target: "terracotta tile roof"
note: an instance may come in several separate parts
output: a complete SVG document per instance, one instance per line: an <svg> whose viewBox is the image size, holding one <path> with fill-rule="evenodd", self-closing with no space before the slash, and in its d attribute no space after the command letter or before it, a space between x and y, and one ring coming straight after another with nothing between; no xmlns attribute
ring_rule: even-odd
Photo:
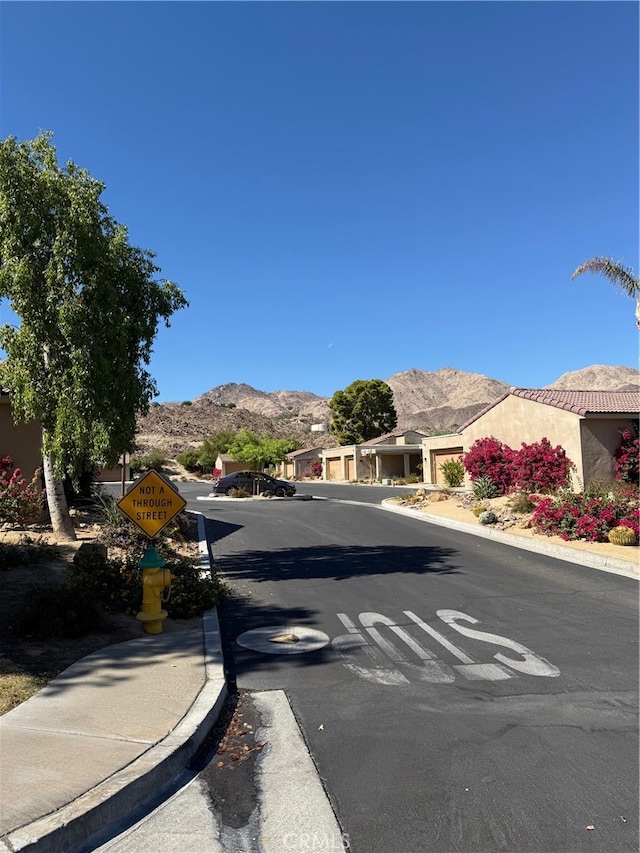
<svg viewBox="0 0 640 853"><path fill-rule="evenodd" d="M511 395L572 412L581 416L587 416L593 414L618 414L636 417L640 414L640 390L633 391L578 390L542 389L512 388L511 389L466 422L459 429L459 433L505 399Z"/></svg>
<svg viewBox="0 0 640 853"><path fill-rule="evenodd" d="M573 412L583 416L597 413L638 415L640 411L640 391L592 391L545 389L530 389L512 388L510 394Z"/></svg>

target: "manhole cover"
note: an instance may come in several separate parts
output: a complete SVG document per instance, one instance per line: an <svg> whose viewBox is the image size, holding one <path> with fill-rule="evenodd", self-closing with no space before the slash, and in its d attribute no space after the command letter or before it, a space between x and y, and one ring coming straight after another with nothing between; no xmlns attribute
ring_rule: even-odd
<svg viewBox="0 0 640 853"><path fill-rule="evenodd" d="M238 645L256 651L271 654L299 654L314 651L322 648L330 642L329 637L322 632L305 626L269 626L248 631L235 638Z"/></svg>

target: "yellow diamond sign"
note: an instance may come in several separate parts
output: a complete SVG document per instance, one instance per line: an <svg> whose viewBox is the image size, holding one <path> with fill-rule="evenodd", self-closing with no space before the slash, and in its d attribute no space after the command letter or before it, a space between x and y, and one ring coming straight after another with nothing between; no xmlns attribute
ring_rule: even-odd
<svg viewBox="0 0 640 853"><path fill-rule="evenodd" d="M117 503L118 508L152 540L171 520L183 510L187 503L169 482L152 470L134 484L129 490Z"/></svg>

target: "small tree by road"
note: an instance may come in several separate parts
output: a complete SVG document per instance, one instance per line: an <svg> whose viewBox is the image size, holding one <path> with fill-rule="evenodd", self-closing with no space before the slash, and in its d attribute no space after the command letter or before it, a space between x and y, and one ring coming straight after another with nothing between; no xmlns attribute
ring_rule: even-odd
<svg viewBox="0 0 640 853"><path fill-rule="evenodd" d="M236 461L245 463L254 470L262 471L267 465L274 465L282 461L288 453L299 448L300 444L296 439L292 438L279 439L266 434L261 437L249 430L243 429L235 438L228 448L228 454Z"/></svg>
<svg viewBox="0 0 640 853"><path fill-rule="evenodd" d="M189 303L174 282L155 279L158 272L153 253L130 245L126 228L111 217L100 198L105 186L71 161L60 167L50 133L43 133L31 141L19 142L12 136L0 141L0 294L20 320L19 329L7 324L0 326L0 346L7 355L0 369L1 385L9 389L15 419L29 421L38 418L43 425L42 448L47 499L54 531L59 538L75 539L62 484L67 474L76 482L87 462L112 466L123 452L133 447L137 413L145 413L158 388L146 368L160 321L168 325L172 314Z"/></svg>
<svg viewBox="0 0 640 853"><path fill-rule="evenodd" d="M338 439L341 445L359 444L380 436L394 429L397 425L397 415L393 401L393 392L389 385L380 379L356 380L343 390L336 391L328 404L332 412L331 431Z"/></svg>

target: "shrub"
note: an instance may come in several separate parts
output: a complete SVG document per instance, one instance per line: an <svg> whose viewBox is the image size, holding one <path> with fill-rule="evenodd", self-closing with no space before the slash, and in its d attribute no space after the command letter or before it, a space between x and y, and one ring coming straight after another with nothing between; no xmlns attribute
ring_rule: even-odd
<svg viewBox="0 0 640 853"><path fill-rule="evenodd" d="M421 478L416 474L411 474L405 477L392 477L396 485L404 485L415 484L421 482ZM357 480L352 482L358 482Z"/></svg>
<svg viewBox="0 0 640 853"><path fill-rule="evenodd" d="M585 486L583 490L583 496L590 498L607 498L612 494L615 484L601 479L596 478L589 481ZM618 487L615 491L619 491Z"/></svg>
<svg viewBox="0 0 640 853"><path fill-rule="evenodd" d="M498 488L494 482L488 477L484 476L478 478L472 485L472 491L474 496L477 500L486 499L490 499L498 496L499 492Z"/></svg>
<svg viewBox="0 0 640 853"><path fill-rule="evenodd" d="M502 495L509 491L513 482L513 463L515 452L493 436L476 440L468 452L463 455L462 459L464 467L473 483L481 479L489 479L494 485L496 489L496 495Z"/></svg>
<svg viewBox="0 0 640 853"><path fill-rule="evenodd" d="M640 530L640 514L637 497L633 502L615 495L608 497L589 497L582 494L570 494L565 492L553 497L538 498L532 518L533 527L537 532L549 535L556 535L565 540L583 540L597 542L607 542L610 529L619 526L629 527L637 537Z"/></svg>
<svg viewBox="0 0 640 853"><path fill-rule="evenodd" d="M176 456L176 461L188 471L193 472L201 471L201 467L199 463L199 459L200 451L196 449L190 449L185 451L184 451Z"/></svg>
<svg viewBox="0 0 640 853"><path fill-rule="evenodd" d="M620 431L621 437L621 445L615 453L616 479L621 482L638 484L639 475L639 460L640 438L629 429L624 429Z"/></svg>
<svg viewBox="0 0 640 853"><path fill-rule="evenodd" d="M29 484L23 476L20 468L14 468L11 456L0 457L0 522L6 522L14 524L23 524L37 521L41 516L44 500L44 490L39 486L40 470L35 472L32 480Z"/></svg>
<svg viewBox="0 0 640 853"><path fill-rule="evenodd" d="M132 474L137 474L145 471L154 470L160 473L167 463L168 459L161 451L154 451L148 454L140 456L132 456L130 460L130 468Z"/></svg>
<svg viewBox="0 0 640 853"><path fill-rule="evenodd" d="M532 500L528 492L524 491L519 491L509 500L509 506L512 511L518 514L526 514L531 512L535 509L535 504Z"/></svg>
<svg viewBox="0 0 640 853"><path fill-rule="evenodd" d="M514 485L523 490L540 493L550 493L568 485L570 473L573 464L561 446L552 447L548 439L544 437L540 441L528 445L523 442L520 450L514 454L512 476Z"/></svg>
<svg viewBox="0 0 640 853"><path fill-rule="evenodd" d="M234 498L246 498L251 496L249 492L243 488L237 488L232 491L230 496Z"/></svg>
<svg viewBox="0 0 640 853"><path fill-rule="evenodd" d="M101 615L98 602L89 591L79 587L65 585L58 587L51 587L32 590L26 597L22 607L13 622L13 627L19 635L41 639L48 639L54 637L62 637L75 638L100 628L102 624Z"/></svg>
<svg viewBox="0 0 640 853"><path fill-rule="evenodd" d="M440 466L446 485L451 488L456 488L461 486L464 480L464 466L461 459L450 459L441 464Z"/></svg>
<svg viewBox="0 0 640 853"><path fill-rule="evenodd" d="M44 560L58 558L61 554L57 547L48 543L41 537L34 539L25 534L16 543L0 542L0 570L5 570L35 563Z"/></svg>
<svg viewBox="0 0 640 853"><path fill-rule="evenodd" d="M311 464L310 468L312 475L319 478L322 477L323 469L322 462L318 460Z"/></svg>

